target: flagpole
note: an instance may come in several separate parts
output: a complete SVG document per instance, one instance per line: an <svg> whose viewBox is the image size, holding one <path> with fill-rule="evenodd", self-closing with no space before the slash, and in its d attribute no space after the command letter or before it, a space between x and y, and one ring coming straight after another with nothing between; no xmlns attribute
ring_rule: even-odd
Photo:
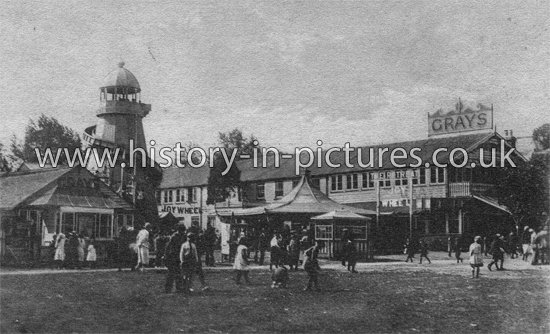
<svg viewBox="0 0 550 334"><path fill-rule="evenodd" d="M380 212L380 192L379 175L378 173L374 173L375 184L376 188L376 225L377 229L379 228Z"/></svg>
<svg viewBox="0 0 550 334"><path fill-rule="evenodd" d="M413 177L413 170L408 170L407 173L409 184L409 202L410 200L409 207L409 221L410 227L409 225L410 231L410 236L409 240L412 241L413 232L413 181L412 183Z"/></svg>

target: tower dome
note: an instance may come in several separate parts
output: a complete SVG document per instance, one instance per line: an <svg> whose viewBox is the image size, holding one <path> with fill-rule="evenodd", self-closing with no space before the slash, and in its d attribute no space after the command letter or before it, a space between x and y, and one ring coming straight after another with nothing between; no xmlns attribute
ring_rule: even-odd
<svg viewBox="0 0 550 334"><path fill-rule="evenodd" d="M115 87L120 88L127 88L127 94L135 94L141 92L140 86L135 76L128 70L124 68L125 63L122 61L118 63L118 68L112 71L107 75L101 88L106 88L110 93L111 89Z"/></svg>

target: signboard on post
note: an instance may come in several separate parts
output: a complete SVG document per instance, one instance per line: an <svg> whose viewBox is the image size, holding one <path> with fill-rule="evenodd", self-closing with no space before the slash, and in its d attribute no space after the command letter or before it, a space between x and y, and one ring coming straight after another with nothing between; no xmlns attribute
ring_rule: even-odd
<svg viewBox="0 0 550 334"><path fill-rule="evenodd" d="M441 109L432 114L428 113L428 136L440 135L463 132L493 129L493 107L488 107L482 104L478 104L476 110L469 108L465 108L459 99L455 110L452 110L446 113Z"/></svg>

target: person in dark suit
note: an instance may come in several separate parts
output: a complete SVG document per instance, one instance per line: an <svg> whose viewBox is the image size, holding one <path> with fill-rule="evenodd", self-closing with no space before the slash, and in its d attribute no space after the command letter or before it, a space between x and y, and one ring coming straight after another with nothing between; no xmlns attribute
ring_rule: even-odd
<svg viewBox="0 0 550 334"><path fill-rule="evenodd" d="M504 251L504 237L499 234L497 234L495 238L491 244L490 252L493 256L493 260L489 263L488 267L489 271L492 271L491 268L493 264L494 264L497 270L504 270L503 266L505 249ZM498 263L500 260L501 264L499 268Z"/></svg>
<svg viewBox="0 0 550 334"><path fill-rule="evenodd" d="M180 252L182 244L187 241L186 230L185 226L182 224L177 227L176 232L171 236L164 250L164 264L168 270L165 283L165 293L171 293L175 281L176 292L180 293L184 292L183 281L183 277L180 265Z"/></svg>

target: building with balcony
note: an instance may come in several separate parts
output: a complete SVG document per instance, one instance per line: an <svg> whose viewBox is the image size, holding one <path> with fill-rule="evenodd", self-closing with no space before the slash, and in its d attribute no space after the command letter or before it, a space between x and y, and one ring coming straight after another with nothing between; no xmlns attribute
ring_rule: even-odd
<svg viewBox="0 0 550 334"><path fill-rule="evenodd" d="M349 154L349 167L346 163L346 154L339 150L329 155L331 166L327 162L328 151L323 151L320 168L317 159L307 168L310 172L310 183L336 202L377 212L376 223L378 236L385 243L387 248L398 248L409 238L426 238L436 245L446 246L448 239L463 236L467 239L474 236L508 232L514 228L507 209L488 196L488 192L497 183L496 171L504 162L525 160L522 155L513 150L512 144L496 132L461 135L450 137L434 137L429 139L357 148ZM190 187L196 188L191 192L200 194L200 210L207 213L204 217L188 218L200 221L202 227L206 221L221 223L217 213L222 209L226 212L233 209L257 207L275 202L290 192L300 179L300 175L296 175L295 159L281 159L277 167L272 155L267 167L255 166L251 159L238 161L237 166L241 173L241 185L225 203L208 206L206 202L209 169L176 168L164 173L178 175L172 179L165 178L159 190L160 197L159 210L164 210L183 196L188 196ZM177 210L187 212L185 208L173 207ZM390 152L396 152L393 160ZM435 155L439 166L435 165ZM457 163L450 165L451 160Z"/></svg>

